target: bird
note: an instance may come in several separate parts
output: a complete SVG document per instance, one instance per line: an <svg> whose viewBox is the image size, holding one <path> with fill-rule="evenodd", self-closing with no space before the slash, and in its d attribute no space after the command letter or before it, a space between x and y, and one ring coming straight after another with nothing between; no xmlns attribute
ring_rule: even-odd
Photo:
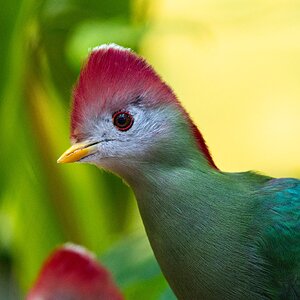
<svg viewBox="0 0 300 300"><path fill-rule="evenodd" d="M300 299L300 180L295 178L274 178L251 171L234 173L220 170L215 163L202 135L170 87L146 60L131 50L115 44L104 44L91 50L73 89L71 116L71 147L58 159L58 163L88 163L113 173L122 178L133 190L148 238L155 256L166 279L178 299Z"/></svg>
<svg viewBox="0 0 300 300"><path fill-rule="evenodd" d="M87 300L123 300L124 298L118 288L113 281L110 273L103 266L99 264L94 255L83 247L75 244L67 243L56 248L45 261L35 282L27 295L26 300Z"/></svg>

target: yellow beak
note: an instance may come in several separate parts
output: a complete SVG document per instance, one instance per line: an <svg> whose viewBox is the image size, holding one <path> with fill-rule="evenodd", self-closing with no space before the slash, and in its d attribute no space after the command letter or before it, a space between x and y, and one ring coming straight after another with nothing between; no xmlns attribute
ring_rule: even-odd
<svg viewBox="0 0 300 300"><path fill-rule="evenodd" d="M73 145L61 155L57 161L57 163L70 163L78 161L83 158L95 152L98 143L84 142L80 142L82 143L77 143Z"/></svg>

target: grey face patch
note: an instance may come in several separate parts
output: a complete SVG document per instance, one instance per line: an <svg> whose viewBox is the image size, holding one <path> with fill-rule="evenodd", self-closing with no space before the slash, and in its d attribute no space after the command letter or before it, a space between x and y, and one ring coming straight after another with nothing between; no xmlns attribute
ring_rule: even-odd
<svg viewBox="0 0 300 300"><path fill-rule="evenodd" d="M154 108L132 105L120 109L128 111L134 117L134 122L131 128L126 131L121 131L116 128L113 123L112 116L114 112L106 112L96 118L90 119L86 121L85 125L81 130L85 140L92 141L101 141L98 145L98 151L93 155L82 160L82 162L87 162L99 165L104 165L107 169L107 161L113 162L114 166L117 164L124 165L128 161L132 162L137 161L145 161L153 159L154 152L160 144L167 141L174 133L174 128L179 112L172 107L158 107Z"/></svg>

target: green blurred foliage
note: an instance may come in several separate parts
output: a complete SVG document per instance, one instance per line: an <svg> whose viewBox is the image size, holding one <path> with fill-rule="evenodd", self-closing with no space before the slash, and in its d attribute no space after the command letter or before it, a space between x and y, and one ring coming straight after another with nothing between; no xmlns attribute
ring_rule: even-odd
<svg viewBox="0 0 300 300"><path fill-rule="evenodd" d="M176 298L162 277L160 269L154 257L145 234L141 235L135 234L124 239L112 248L106 253L100 257L101 261L112 273L118 285L121 289L127 299L136 300L144 299L175 300Z"/></svg>
<svg viewBox="0 0 300 300"><path fill-rule="evenodd" d="M141 231L141 224L132 192L115 176L102 172L91 166L76 165L60 166L56 164L56 159L69 145L69 104L71 90L89 48L103 43L114 42L138 51L140 39L146 28L145 17L140 13L138 18L134 13L132 1L116 0L111 1L55 0L42 1L32 0L1 1L0 26L1 45L0 50L0 93L1 97L0 108L1 139L2 143L0 159L0 299L18 299L18 293L23 296L34 279L42 262L56 245L68 241L81 244L100 255L105 252L103 259L106 265L111 268L128 299L145 299L172 298L171 292L166 289L167 285L154 259L148 242L144 239L125 238L135 231ZM109 249L117 242L121 244Z"/></svg>

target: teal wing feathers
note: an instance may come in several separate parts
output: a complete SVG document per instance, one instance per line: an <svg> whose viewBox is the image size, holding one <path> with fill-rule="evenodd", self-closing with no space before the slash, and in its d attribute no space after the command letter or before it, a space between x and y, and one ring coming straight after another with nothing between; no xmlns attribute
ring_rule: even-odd
<svg viewBox="0 0 300 300"><path fill-rule="evenodd" d="M274 299L300 299L300 180L287 178L285 179L273 179L267 182L260 191L263 201L263 214L260 221L263 225L259 239L259 251L266 263L266 269L270 279L269 286L270 292Z"/></svg>

